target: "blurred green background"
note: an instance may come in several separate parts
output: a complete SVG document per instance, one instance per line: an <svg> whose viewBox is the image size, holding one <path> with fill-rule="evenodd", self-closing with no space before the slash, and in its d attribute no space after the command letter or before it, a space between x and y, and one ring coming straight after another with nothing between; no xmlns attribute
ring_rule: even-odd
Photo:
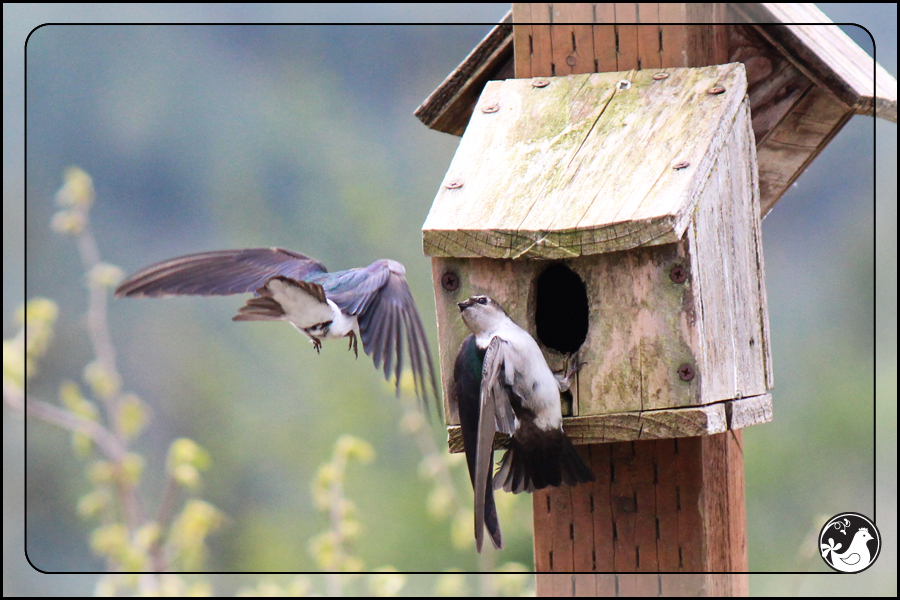
<svg viewBox="0 0 900 600"><path fill-rule="evenodd" d="M52 400L62 379L78 380L91 355L84 332L85 287L73 241L49 231L54 196L66 166L79 165L93 177L98 196L91 221L104 259L130 271L178 254L212 249L276 245L311 254L336 271L388 257L402 261L436 352L429 259L421 253L421 227L459 138L426 129L411 113L509 9L509 4L425 5L4 5L4 338L14 334L12 313L25 297L47 296L61 305L55 340L28 392ZM210 538L209 571L314 571L307 540L328 526L311 502L310 481L341 433L351 433L373 444L375 461L349 470L347 489L365 529L354 547L370 569L389 564L401 571L478 570L476 553L450 544L450 522L429 517L425 500L431 485L418 475L422 453L397 426L403 409L366 357L356 362L340 343L326 344L320 357L292 327L230 322L241 298L113 301L108 314L126 388L143 397L154 419L135 447L147 458L143 490L151 505L158 501L166 447L176 436L192 437L213 455L200 495L227 514L226 524ZM896 124L855 116L763 222L775 380L775 421L745 431L750 570L826 572L814 544L823 520L847 509L874 516L873 397L878 395L878 524L886 544L878 563L855 580L818 575L758 576L751 579L751 594L896 595ZM53 572L98 571L105 567L86 544L91 525L79 519L74 506L87 489L83 462L72 454L70 436L51 426L29 421L26 461L22 418L4 409L4 595L90 594L97 575L40 575L25 562L23 547L34 566ZM896 75L897 5L819 4L834 21L861 23L873 33L881 65ZM464 22L479 25L139 26L72 26L66 22L151 22L160 21ZM529 497L509 506L507 549L480 566L516 561L532 568ZM256 574L213 577L214 592L226 595L261 580ZM434 576L411 577L404 594L433 594ZM860 27L843 27L871 55L872 43ZM435 424L432 437L442 445L445 433Z"/></svg>

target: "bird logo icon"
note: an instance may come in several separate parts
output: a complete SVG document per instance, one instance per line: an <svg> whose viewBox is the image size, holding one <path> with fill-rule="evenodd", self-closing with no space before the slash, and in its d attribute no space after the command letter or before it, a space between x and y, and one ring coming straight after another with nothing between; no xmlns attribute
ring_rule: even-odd
<svg viewBox="0 0 900 600"><path fill-rule="evenodd" d="M843 513L830 519L822 529L819 538L820 553L824 561L832 568L838 571L848 573L856 573L864 570L870 566L879 555L881 542L880 534L874 524L866 517L857 513Z"/></svg>

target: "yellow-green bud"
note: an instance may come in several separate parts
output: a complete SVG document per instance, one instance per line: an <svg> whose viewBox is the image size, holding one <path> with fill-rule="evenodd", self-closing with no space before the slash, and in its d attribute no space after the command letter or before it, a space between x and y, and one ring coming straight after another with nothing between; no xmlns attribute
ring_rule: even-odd
<svg viewBox="0 0 900 600"><path fill-rule="evenodd" d="M108 493L102 490L95 490L83 496L78 500L77 509L80 516L87 518L97 515L101 511L109 505L110 497Z"/></svg>
<svg viewBox="0 0 900 600"><path fill-rule="evenodd" d="M56 195L56 201L61 206L71 206L85 211L93 203L95 196L94 186L91 178L85 171L78 167L68 167L64 173L64 181L63 185Z"/></svg>
<svg viewBox="0 0 900 600"><path fill-rule="evenodd" d="M337 440L335 448L335 456L345 456L349 459L354 457L363 463L369 463L374 457L374 450L369 443L352 435L344 434Z"/></svg>
<svg viewBox="0 0 900 600"><path fill-rule="evenodd" d="M115 559L121 559L124 555L129 543L127 527L119 522L97 528L91 535L91 547L99 555Z"/></svg>
<svg viewBox="0 0 900 600"><path fill-rule="evenodd" d="M91 287L103 287L114 288L124 277L124 272L117 266L107 263L101 263L94 266L88 273L88 282Z"/></svg>
<svg viewBox="0 0 900 600"><path fill-rule="evenodd" d="M124 435L129 438L133 438L142 430L147 418L147 414L144 405L138 396L131 394L127 394L122 397L119 413L119 421L120 427Z"/></svg>
<svg viewBox="0 0 900 600"><path fill-rule="evenodd" d="M84 379L98 397L107 398L118 392L120 384L119 377L114 373L108 371L99 359L87 364L84 370Z"/></svg>
<svg viewBox="0 0 900 600"><path fill-rule="evenodd" d="M121 463L123 482L133 485L137 484L140 479L144 464L143 458L139 455L135 453L127 453Z"/></svg>
<svg viewBox="0 0 900 600"><path fill-rule="evenodd" d="M70 209L59 211L52 216L50 225L52 230L60 234L77 235L84 231L87 221L84 214Z"/></svg>

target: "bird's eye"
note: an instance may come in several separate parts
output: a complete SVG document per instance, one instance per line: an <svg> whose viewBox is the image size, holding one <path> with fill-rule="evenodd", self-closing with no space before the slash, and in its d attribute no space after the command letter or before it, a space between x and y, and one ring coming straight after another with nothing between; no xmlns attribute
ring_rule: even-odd
<svg viewBox="0 0 900 600"><path fill-rule="evenodd" d="M484 297L479 297L477 300L478 303L484 305L487 303L487 299Z"/></svg>

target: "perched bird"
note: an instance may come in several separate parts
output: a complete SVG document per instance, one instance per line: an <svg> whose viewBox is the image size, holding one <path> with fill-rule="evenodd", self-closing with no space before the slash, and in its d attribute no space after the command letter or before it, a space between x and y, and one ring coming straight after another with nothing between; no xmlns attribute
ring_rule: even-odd
<svg viewBox="0 0 900 600"><path fill-rule="evenodd" d="M436 378L431 355L421 321L405 277L405 268L399 262L383 259L361 268L329 273L321 262L300 253L278 248L255 248L206 252L177 257L147 267L127 278L115 291L115 297L158 297L176 295L226 295L249 292L254 294L232 319L236 321L280 320L289 322L308 337L318 353L323 339L349 338L349 348L358 356L357 337L361 337L365 353L372 356L376 368L383 368L385 378L390 381L392 366L398 395L403 361L404 337L417 396L427 403L426 368L434 398L438 397Z"/></svg>
<svg viewBox="0 0 900 600"><path fill-rule="evenodd" d="M558 376L552 372L535 340L512 320L497 302L486 296L473 296L458 304L463 320L472 333L464 341L456 358L455 369L454 398L459 404L460 424L475 497L475 526L476 550L481 551L484 527L487 527L496 548L503 547L492 490L501 488L512 493L529 492L550 486L573 485L594 480L594 476L563 431L560 392L568 390L572 378L581 365L567 357L563 373ZM496 475L492 473L494 435L497 430L512 435Z"/></svg>

